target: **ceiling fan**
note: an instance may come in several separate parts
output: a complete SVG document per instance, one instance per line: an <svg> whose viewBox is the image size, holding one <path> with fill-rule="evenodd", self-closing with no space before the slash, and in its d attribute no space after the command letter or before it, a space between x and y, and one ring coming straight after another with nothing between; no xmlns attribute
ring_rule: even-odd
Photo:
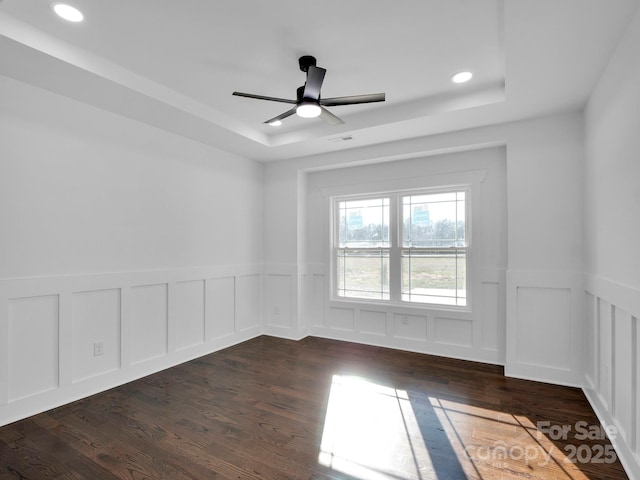
<svg viewBox="0 0 640 480"><path fill-rule="evenodd" d="M316 66L316 59L312 56L307 55L299 58L299 64L300 70L306 73L306 84L297 89L297 100L292 100L240 92L232 92L236 96L292 104L296 106L279 115L264 122L271 125L280 125L282 120L294 114L306 118L319 117L327 123L337 125L345 122L324 107L380 102L385 101L385 94L381 93L327 98L321 98L320 93L326 70Z"/></svg>

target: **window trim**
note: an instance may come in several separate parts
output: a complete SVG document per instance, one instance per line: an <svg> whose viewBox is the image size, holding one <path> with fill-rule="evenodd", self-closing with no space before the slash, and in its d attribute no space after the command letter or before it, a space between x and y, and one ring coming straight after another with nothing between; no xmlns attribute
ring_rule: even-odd
<svg viewBox="0 0 640 480"><path fill-rule="evenodd" d="M472 215L473 183L466 183L442 186L427 186L420 188L385 190L353 194L337 194L329 197L330 211L330 234L329 253L330 257L329 280L329 301L339 304L349 303L368 304L392 307L401 307L405 309L436 310L450 311L462 313L471 312L473 292L475 285L474 279L475 267L473 263L473 230ZM465 234L466 266L466 305L462 306L436 303L416 302L407 301L402 299L402 251L410 248L403 246L402 198L411 195L447 193L452 192L465 192ZM338 295L338 264L339 236L338 219L340 218L339 205L340 201L353 201L380 198L389 197L389 238L390 242L389 253L389 299L373 299L354 297L347 297Z"/></svg>
<svg viewBox="0 0 640 480"><path fill-rule="evenodd" d="M342 201L353 201L389 198L389 247L363 247L353 248L352 250L380 251L385 250L389 252L389 262L390 270L392 265L391 254L393 243L394 227L391 219L393 216L392 210L394 206L392 196L385 193L375 193L373 194L334 197L331 199L332 205L332 211L331 224L333 233L331 243L331 277L332 281L331 294L331 300L361 301L388 304L391 300L391 293L392 289L391 284L393 272L389 271L389 299L381 299L357 297L349 297L337 295L339 283L338 274L339 269L338 262L338 251L348 249L340 247L339 230L336 219L340 219L339 204Z"/></svg>
<svg viewBox="0 0 640 480"><path fill-rule="evenodd" d="M469 255L471 243L470 212L471 185L447 188L443 187L399 192L397 195L398 203L398 215L397 219L399 228L398 237L399 261L400 269L399 301L403 304L410 304L447 306L457 309L464 309L468 306L469 300L470 285L469 268ZM449 305L444 303L407 301L403 299L404 295L402 285L402 279L403 251L414 251L417 250L441 250L456 251L463 250L465 253L465 305ZM404 204L403 199L406 197L422 195L431 195L447 193L457 193L461 192L465 194L464 204L465 206L465 245L462 247L408 247L404 246L404 214L402 210ZM457 290L454 298L458 298Z"/></svg>

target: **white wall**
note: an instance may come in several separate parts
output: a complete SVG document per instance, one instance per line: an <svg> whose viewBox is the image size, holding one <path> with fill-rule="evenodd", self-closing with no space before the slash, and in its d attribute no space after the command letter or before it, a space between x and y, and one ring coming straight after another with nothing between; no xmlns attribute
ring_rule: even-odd
<svg viewBox="0 0 640 480"><path fill-rule="evenodd" d="M581 322L583 305L582 282L583 247L582 243L583 139L582 115L574 114L530 121L509 125L507 142L509 251L507 282L507 358L505 371L507 375L576 386L582 385L583 334Z"/></svg>
<svg viewBox="0 0 640 480"><path fill-rule="evenodd" d="M300 339L308 334L306 319L298 314L304 287L300 280L304 263L298 261L304 249L300 237L305 234L298 220L304 211L304 175L294 168L289 168L284 164L276 163L265 169L264 176L264 222L265 228L264 245L265 283L264 324L265 332L277 336L295 339Z"/></svg>
<svg viewBox="0 0 640 480"><path fill-rule="evenodd" d="M261 333L262 297L262 169L261 165L0 76L0 226L0 424L64 403L251 337ZM94 342L103 342L104 354L94 356Z"/></svg>
<svg viewBox="0 0 640 480"><path fill-rule="evenodd" d="M587 358L585 372L585 389L602 422L617 428L618 434L613 442L631 478L640 478L640 334L637 329L640 316L640 252L637 247L640 236L639 210L640 206L640 134L640 16L638 11L593 93L585 111L586 151L585 182L586 311L585 322L587 329Z"/></svg>
<svg viewBox="0 0 640 480"><path fill-rule="evenodd" d="M267 322L266 331L297 338L308 333L504 364L508 375L573 385L582 385L583 357L582 212L583 127L581 114L577 112L538 119L419 138L269 164L265 168L265 282L275 280L270 291L279 290L277 302L291 305L284 320L274 315ZM329 302L327 261L319 253L328 234L318 228L327 216L320 217L315 206L312 178L327 175L349 186L357 176L364 181L376 181L382 176L411 177L415 164L394 174L394 167L409 159L430 158L435 172L443 172L443 158L437 160L434 155L468 151L471 158L487 147L506 146L506 241L499 240L484 254L495 276L485 278L486 294L498 299L497 306L474 312L465 318L445 318L461 321L439 323L460 326L457 331L444 329L446 342L438 342L437 326L441 313L427 309L400 312L363 306L339 310ZM297 201L302 195L307 199L306 235L300 233L301 216ZM398 315L410 315L408 329L398 328ZM352 178L347 175L346 166L358 174ZM303 262L299 254L304 245L306 249ZM280 311L277 305L267 305L268 309ZM470 168L460 164L456 168L460 171ZM291 279L287 282L281 281L283 275ZM313 173L324 170L334 170L328 173Z"/></svg>
<svg viewBox="0 0 640 480"><path fill-rule="evenodd" d="M2 77L1 117L3 158L0 167L0 217L3 227L3 248L0 252L0 278L196 266L220 263L259 263L262 256L260 237L262 229L261 186L261 166L257 164L40 90Z"/></svg>
<svg viewBox="0 0 640 480"><path fill-rule="evenodd" d="M307 179L307 274L313 278L313 284L323 284L324 298L319 302L310 302L307 310L311 315L311 332L315 335L356 341L404 349L500 363L504 363L504 281L507 258L506 164L504 147L500 147L361 166L332 169L309 173ZM329 210L331 196L452 185L469 184L471 189L471 264L469 270L470 298L471 311L456 311L452 309L423 306L419 308L370 304L343 299L327 302L329 283L328 270L330 242Z"/></svg>

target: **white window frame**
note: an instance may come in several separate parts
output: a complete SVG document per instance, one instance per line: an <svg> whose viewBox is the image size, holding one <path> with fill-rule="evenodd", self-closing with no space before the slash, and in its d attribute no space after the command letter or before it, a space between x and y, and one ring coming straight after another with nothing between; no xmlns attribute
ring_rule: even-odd
<svg viewBox="0 0 640 480"><path fill-rule="evenodd" d="M331 207L330 224L330 301L340 303L353 303L376 304L426 309L451 310L461 312L471 311L472 301L473 272L472 251L472 185L466 184L458 185L419 188L408 190L396 190L365 193L350 195L337 195L329 198ZM402 251L410 248L403 246L402 197L416 195L424 195L454 192L465 192L465 245L464 249L466 253L466 305L450 305L442 303L418 302L402 300ZM389 284L390 296L389 300L354 297L347 297L338 295L338 251L343 249L339 247L339 203L343 201L349 201L382 198L389 197L389 238L390 242L389 253Z"/></svg>
<svg viewBox="0 0 640 480"><path fill-rule="evenodd" d="M394 228L391 221L393 214L392 212L394 207L393 200L390 195L383 193L381 194L377 193L375 194L350 196L346 197L338 197L332 199L333 213L332 218L333 232L333 236L331 244L333 273L332 274L333 284L332 293L333 297L337 299L358 301L387 303L391 300L359 297L347 297L338 295L338 287L339 283L338 276L338 265L339 251L343 250L374 251L389 251L389 264L391 267L391 251L393 243ZM384 199L389 198L389 247L362 247L352 248L339 246L339 229L337 223L340 219L339 206L340 202L347 201L357 201L377 199ZM389 271L389 282L391 282L393 272ZM389 283L389 290L391 295L391 283Z"/></svg>

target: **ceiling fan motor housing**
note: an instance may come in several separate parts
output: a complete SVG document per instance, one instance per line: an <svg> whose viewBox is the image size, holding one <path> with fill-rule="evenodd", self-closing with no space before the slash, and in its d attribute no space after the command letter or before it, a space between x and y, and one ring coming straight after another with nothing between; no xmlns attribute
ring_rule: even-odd
<svg viewBox="0 0 640 480"><path fill-rule="evenodd" d="M299 59L299 64L300 70L306 73L308 70L310 66L316 66L317 62L315 57L308 55L304 55L306 56L301 56Z"/></svg>

